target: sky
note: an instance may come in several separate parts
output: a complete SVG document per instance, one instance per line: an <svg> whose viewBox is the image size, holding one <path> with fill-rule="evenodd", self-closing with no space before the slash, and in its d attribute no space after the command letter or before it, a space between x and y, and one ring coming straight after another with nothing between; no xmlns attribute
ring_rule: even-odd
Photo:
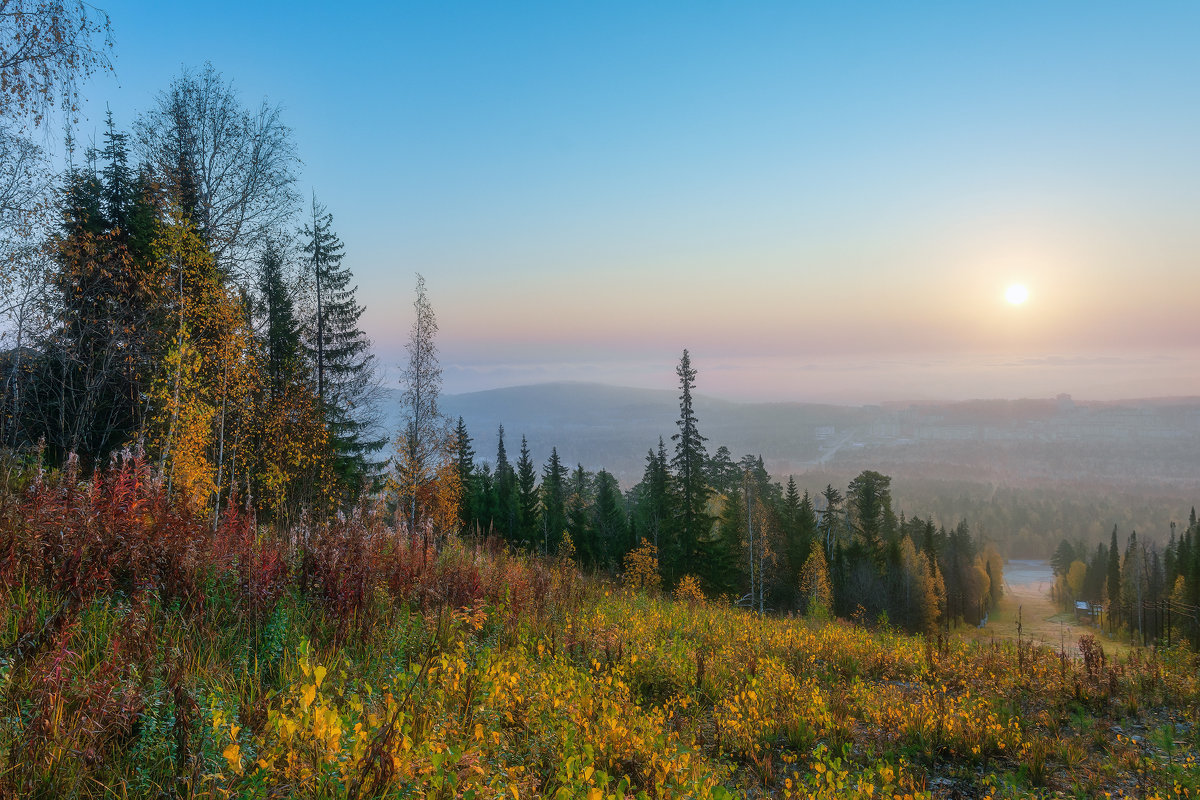
<svg viewBox="0 0 1200 800"><path fill-rule="evenodd" d="M1200 4L734 2L100 3L115 31L115 73L88 82L83 138L100 129L106 105L126 128L181 69L211 61L251 105L264 97L281 105L304 164L298 188L329 206L367 309L363 319L388 378L404 357L417 271L424 275L438 321L445 392L566 379L669 388L683 347L690 350L700 392L737 399L849 402L1072 395L1084 399L1200 394L1200 153ZM1029 301L1015 307L1003 295L1013 283L1028 286Z"/></svg>

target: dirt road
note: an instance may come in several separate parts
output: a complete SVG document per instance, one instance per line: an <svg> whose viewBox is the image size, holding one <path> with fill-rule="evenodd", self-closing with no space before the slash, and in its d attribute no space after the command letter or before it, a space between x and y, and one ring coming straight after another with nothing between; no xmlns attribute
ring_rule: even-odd
<svg viewBox="0 0 1200 800"><path fill-rule="evenodd" d="M1021 638L1052 647L1056 650L1064 647L1069 654L1078 655L1077 642L1082 635L1091 634L1098 638L1107 652L1126 652L1127 645L1111 640L1096 628L1088 624L1077 622L1074 613L1061 611L1050 598L1054 577L1048 562L1013 560L1005 565L1005 592L998 608L991 612L987 625L977 629L961 629L964 636L983 641L995 639L1018 639L1017 622L1021 622Z"/></svg>

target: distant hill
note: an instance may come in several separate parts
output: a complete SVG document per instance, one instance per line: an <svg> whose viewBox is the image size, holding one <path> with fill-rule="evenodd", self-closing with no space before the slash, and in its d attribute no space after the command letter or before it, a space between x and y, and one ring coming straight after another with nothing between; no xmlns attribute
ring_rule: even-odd
<svg viewBox="0 0 1200 800"><path fill-rule="evenodd" d="M581 463L588 469L608 468L627 487L641 478L646 453L663 438L669 449L679 411L676 391L654 390L578 382L560 382L443 396L441 406L444 413L455 419L461 415L470 430L479 459L495 460L498 426L504 424L506 450L515 459L522 435L526 436L533 456L539 467L549 456L551 447L557 447L560 457L570 465ZM801 403L738 403L699 395L694 402L703 435L708 436L710 453L724 443L737 458L748 451L802 462L819 460L821 453L814 431L821 426L858 424L871 413L855 408ZM384 396L384 413L391 430L398 430L400 420L399 391L390 389Z"/></svg>
<svg viewBox="0 0 1200 800"><path fill-rule="evenodd" d="M799 403L740 403L698 395L695 402L701 433L708 438L709 453L727 445L735 459L746 453L761 454L774 475L828 472L853 475L862 469L889 469L913 477L980 481L1002 485L1084 484L1122 488L1146 487L1188 491L1200 486L1200 398L1093 403L1075 402L1069 398L972 401L942 404L897 404L855 407ZM582 463L588 470L609 469L627 488L641 478L647 452L662 436L670 451L678 410L677 392L566 381L443 396L442 409L449 417L465 419L479 459L494 460L499 425L504 424L508 454L515 460L523 434L540 469L554 445L566 464ZM389 389L384 398L385 419L391 430L399 429L399 391Z"/></svg>

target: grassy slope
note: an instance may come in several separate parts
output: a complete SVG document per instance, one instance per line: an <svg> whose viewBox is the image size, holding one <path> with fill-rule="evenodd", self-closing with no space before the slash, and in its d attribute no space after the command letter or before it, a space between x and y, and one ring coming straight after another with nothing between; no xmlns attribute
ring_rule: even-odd
<svg viewBox="0 0 1200 800"><path fill-rule="evenodd" d="M290 539L263 538L231 522L215 533L163 530L153 502L108 506L102 494L57 493L61 502L5 507L0 548L0 793L36 797L347 797L872 797L1022 797L1039 795L1166 797L1197 791L1197 661L1185 650L1079 661L1005 642L939 641L793 619L761 618L720 605L679 603L632 594L579 577L569 563L543 561L451 542L432 560L375 518L309 531L309 557L301 560ZM103 532L124 525L121 537ZM137 561L136 574L119 567Z"/></svg>

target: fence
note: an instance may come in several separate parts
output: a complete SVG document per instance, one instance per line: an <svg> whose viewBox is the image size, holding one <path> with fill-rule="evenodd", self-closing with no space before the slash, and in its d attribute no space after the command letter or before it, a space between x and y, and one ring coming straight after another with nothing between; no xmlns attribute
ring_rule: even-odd
<svg viewBox="0 0 1200 800"><path fill-rule="evenodd" d="M1186 640L1194 650L1200 650L1200 606L1171 600L1162 600L1153 602L1146 601L1140 604L1127 604L1119 607L1121 617L1118 621L1110 612L1103 623L1111 632L1115 632L1117 623L1123 621L1130 632L1131 644L1139 640L1143 646L1168 646L1181 640Z"/></svg>

